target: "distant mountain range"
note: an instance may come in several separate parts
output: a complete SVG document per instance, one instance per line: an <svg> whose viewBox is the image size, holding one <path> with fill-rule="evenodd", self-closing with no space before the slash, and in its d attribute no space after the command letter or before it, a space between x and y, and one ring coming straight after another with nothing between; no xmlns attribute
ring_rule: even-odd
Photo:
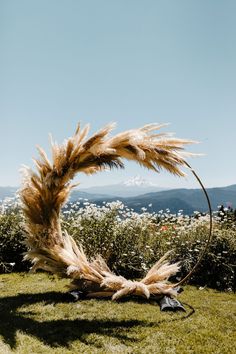
<svg viewBox="0 0 236 354"><path fill-rule="evenodd" d="M171 212L176 213L180 210L183 210L183 213L188 215L193 214L194 211L204 212L208 211L208 208L205 196L201 189L170 189L172 190L167 190L143 194L136 196L127 198L115 196L111 197L106 195L99 199L99 195L93 195L88 193L83 196L90 201L95 203L101 205L103 201L110 202L115 201L118 199L130 208L132 208L139 213L144 206L147 210L156 212L160 210L170 209ZM213 188L208 188L207 190L212 206L213 210L217 210L219 205L230 206L236 209L236 185L230 185L232 186ZM74 191L71 196L71 201L77 200L79 196L83 197L79 191Z"/></svg>
<svg viewBox="0 0 236 354"><path fill-rule="evenodd" d="M155 186L147 186L144 182L142 187L136 183L141 179L133 178L134 183L123 185L123 192L120 188L120 184L101 187L94 187L83 190L74 190L71 194L70 201L76 201L80 198L87 199L91 202L101 205L103 201L110 202L118 200L122 201L124 204L138 212L144 207L151 211L156 211L170 209L170 211L175 213L182 209L184 214L191 214L195 211L203 212L207 211L207 206L206 199L201 189L180 189L160 190ZM209 188L207 189L211 202L213 210L217 210L219 205L230 206L236 209L236 184L227 187ZM0 187L0 199L3 199L7 197L13 197L17 189L13 187ZM154 191L146 193L146 188L156 188Z"/></svg>
<svg viewBox="0 0 236 354"><path fill-rule="evenodd" d="M161 188L157 185L137 175L137 176L131 178L121 183L109 185L92 187L83 189L81 189L81 191L89 193L98 195L99 194L120 197L133 197L138 195L143 194L165 190L165 188Z"/></svg>
<svg viewBox="0 0 236 354"><path fill-rule="evenodd" d="M14 197L17 190L17 187L1 187L0 185L0 200L2 200L6 198L10 198Z"/></svg>
<svg viewBox="0 0 236 354"><path fill-rule="evenodd" d="M183 213L188 215L193 214L194 211L207 212L208 210L206 199L201 189L171 189L173 190L168 190L145 194L134 197L123 198L119 198L124 204L138 212L144 207L148 210L156 212L160 210L170 209L171 212L176 213L180 210L183 210ZM236 209L236 185L226 187L212 188L207 189L213 210L217 210L219 205L230 206ZM110 198L105 201L112 201L117 200L117 198ZM97 199L95 203L99 204L103 201Z"/></svg>

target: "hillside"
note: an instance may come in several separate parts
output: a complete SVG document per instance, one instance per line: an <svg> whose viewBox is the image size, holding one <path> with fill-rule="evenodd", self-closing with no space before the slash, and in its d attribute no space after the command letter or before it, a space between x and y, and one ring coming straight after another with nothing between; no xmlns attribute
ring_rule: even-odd
<svg viewBox="0 0 236 354"><path fill-rule="evenodd" d="M182 209L184 214L191 214L195 211L204 212L208 210L206 199L201 189L172 189L174 190L169 190L145 194L134 197L122 198L113 197L102 199L97 199L95 203L100 204L105 200L110 202L118 199L122 201L124 204L138 212L144 207L151 211L156 211L168 209L172 212L176 213ZM236 185L231 186L207 189L213 210L217 210L219 205L236 207ZM153 206L149 207L150 203Z"/></svg>
<svg viewBox="0 0 236 354"><path fill-rule="evenodd" d="M127 198L123 201L129 206L132 207L136 210L141 207L147 207L151 203L154 211L169 208L171 212L178 212L181 208L185 214L191 214L195 211L203 212L207 211L207 204L206 199L201 189L172 189L174 190L163 191L155 193L151 193L135 197L136 198ZM219 205L230 205L235 208L236 206L236 186L231 186L223 188L211 188L207 189L208 194L212 205L213 210L217 210Z"/></svg>
<svg viewBox="0 0 236 354"><path fill-rule="evenodd" d="M7 187L1 187L0 185L0 200L2 200L6 198L12 198L14 197L17 190L17 187L11 187L5 186Z"/></svg>
<svg viewBox="0 0 236 354"><path fill-rule="evenodd" d="M73 202L81 198L86 199L101 206L104 201L109 202L119 200L129 207L134 209L135 211L140 212L143 207L147 208L150 211L156 211L168 209L172 212L176 213L182 209L184 214L191 214L195 211L203 212L207 211L207 206L206 199L201 189L173 189L171 190L166 190L132 196L123 197L115 195L111 196L107 194L100 193L94 194L78 190L73 191L70 197L70 201ZM236 209L236 185L226 186L228 187L209 188L207 189L211 202L213 210L217 210L219 205L230 206ZM0 199L3 199L7 197L13 197L17 189L13 187L0 187ZM143 188L138 191L142 192Z"/></svg>

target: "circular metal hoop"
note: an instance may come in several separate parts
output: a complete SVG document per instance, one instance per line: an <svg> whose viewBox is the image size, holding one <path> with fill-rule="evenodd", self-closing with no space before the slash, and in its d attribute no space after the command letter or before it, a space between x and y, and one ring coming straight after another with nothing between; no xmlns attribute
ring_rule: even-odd
<svg viewBox="0 0 236 354"><path fill-rule="evenodd" d="M185 161L185 165L189 168L196 179L200 185L203 192L206 198L208 207L209 217L209 231L207 240L205 245L196 263L186 276L178 282L173 285L173 287L179 286L180 285L186 282L192 275L201 262L206 253L207 250L212 240L213 234L213 217L211 203L207 192L201 180L197 174L191 166Z"/></svg>

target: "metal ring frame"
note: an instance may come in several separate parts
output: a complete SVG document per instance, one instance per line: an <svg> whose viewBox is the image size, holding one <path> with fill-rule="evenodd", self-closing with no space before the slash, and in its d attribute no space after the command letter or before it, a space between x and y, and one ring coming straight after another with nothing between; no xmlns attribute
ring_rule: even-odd
<svg viewBox="0 0 236 354"><path fill-rule="evenodd" d="M186 276L178 282L173 285L173 287L179 286L180 285L184 283L189 279L201 262L212 240L213 234L213 216L211 204L208 194L201 180L197 174L189 164L185 161L185 165L190 169L192 173L195 177L200 185L205 196L207 201L209 214L209 231L207 241L201 253L197 262L196 263Z"/></svg>

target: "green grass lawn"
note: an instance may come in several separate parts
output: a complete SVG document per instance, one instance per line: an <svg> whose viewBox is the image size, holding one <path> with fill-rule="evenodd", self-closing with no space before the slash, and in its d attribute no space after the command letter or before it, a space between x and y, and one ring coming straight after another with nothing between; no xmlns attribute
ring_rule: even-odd
<svg viewBox="0 0 236 354"><path fill-rule="evenodd" d="M236 333L235 329L236 317L236 299L235 294L223 293L208 289L202 290L187 285L182 293L178 299L185 304L187 312L167 313L160 312L159 305L154 302L150 303L132 300L116 303L109 300L84 300L72 303L65 303L62 293L66 291L67 280L60 280L44 273L30 274L21 273L15 274L0 275L0 353L101 353L105 354L112 353L213 353L236 353Z"/></svg>

